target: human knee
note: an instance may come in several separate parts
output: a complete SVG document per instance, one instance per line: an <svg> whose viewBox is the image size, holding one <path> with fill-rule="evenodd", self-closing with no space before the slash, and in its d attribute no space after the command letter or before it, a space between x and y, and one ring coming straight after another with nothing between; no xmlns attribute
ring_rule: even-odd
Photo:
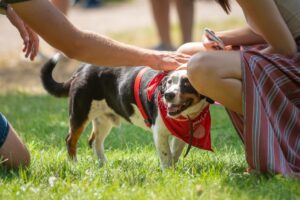
<svg viewBox="0 0 300 200"><path fill-rule="evenodd" d="M31 161L31 157L29 152L27 148L25 148L23 154L23 158L21 159L20 160L18 164L19 167L25 167L25 168L30 166Z"/></svg>
<svg viewBox="0 0 300 200"><path fill-rule="evenodd" d="M30 163L31 163L31 159L29 151L25 148L25 149L21 151L23 152L19 152L19 155L11 154L7 156L2 157L3 161L3 165L9 169L14 169L25 168L29 167Z"/></svg>
<svg viewBox="0 0 300 200"><path fill-rule="evenodd" d="M211 63L213 63L211 61L212 57L208 54L204 52L202 52L192 56L192 57L188 63L187 66L187 73L188 77L192 84L203 85L202 83L206 83L215 75L214 68Z"/></svg>

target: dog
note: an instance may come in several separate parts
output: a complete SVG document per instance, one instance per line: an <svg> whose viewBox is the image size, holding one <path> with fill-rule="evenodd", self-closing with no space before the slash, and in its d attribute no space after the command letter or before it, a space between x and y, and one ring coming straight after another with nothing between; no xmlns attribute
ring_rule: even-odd
<svg viewBox="0 0 300 200"><path fill-rule="evenodd" d="M145 67L101 67L88 64L83 64L72 76L69 80L61 83L56 82L52 77L52 73L59 59L59 53L44 64L41 70L41 79L44 87L48 93L57 97L69 97L69 133L66 139L67 150L70 157L76 161L76 145L81 133L91 121L93 125L92 132L89 138L89 144L95 151L101 164L104 164L107 160L104 151L104 141L113 126L118 126L123 122L128 122L147 130L152 131L155 145L159 158L162 169L168 168L176 163L179 159L185 145L191 141L189 134L185 141L173 135L165 121L172 119L179 120L187 122L197 117L213 101L197 92L191 85L186 76L186 70L179 70L168 73L158 71ZM196 137L203 138L203 129L201 133ZM164 109L162 112L159 105L163 105ZM204 149L210 150L210 144ZM207 138L210 140L210 135L204 140L208 143ZM209 116L208 111L204 115ZM203 120L206 116L201 116ZM210 122L206 124L210 127ZM165 116L162 116L163 111Z"/></svg>

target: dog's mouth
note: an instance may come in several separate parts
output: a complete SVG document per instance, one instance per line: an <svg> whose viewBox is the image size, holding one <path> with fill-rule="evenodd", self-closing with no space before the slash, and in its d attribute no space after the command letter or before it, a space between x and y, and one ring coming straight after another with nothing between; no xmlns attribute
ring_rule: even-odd
<svg viewBox="0 0 300 200"><path fill-rule="evenodd" d="M188 99L184 101L179 104L167 103L167 107L168 115L173 117L174 116L178 115L190 106L192 105L193 101L193 99Z"/></svg>

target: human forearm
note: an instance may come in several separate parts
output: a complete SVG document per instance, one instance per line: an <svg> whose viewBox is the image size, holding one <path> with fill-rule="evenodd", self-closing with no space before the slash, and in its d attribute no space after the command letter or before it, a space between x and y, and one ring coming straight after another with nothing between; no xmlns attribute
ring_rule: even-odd
<svg viewBox="0 0 300 200"><path fill-rule="evenodd" d="M113 66L128 65L141 64L137 61L141 58L140 52L133 48L129 51L130 48L117 42L108 39L95 33L85 31L81 31L74 26L56 9L47 1L41 0L30 0L32 1L12 5L22 18L42 37L50 44L54 47L64 52L68 57L77 59L86 62L98 65L106 65ZM128 56L129 52L135 55ZM129 63L124 63L125 60Z"/></svg>
<svg viewBox="0 0 300 200"><path fill-rule="evenodd" d="M260 36L253 32L249 27L250 26L246 26L242 28L241 28L224 31L218 32L216 34L224 43L226 45L238 46L241 45L251 45L256 44L265 43L264 39Z"/></svg>
<svg viewBox="0 0 300 200"><path fill-rule="evenodd" d="M62 12L66 15L68 14L68 12L70 5L70 0L48 0L54 5Z"/></svg>
<svg viewBox="0 0 300 200"><path fill-rule="evenodd" d="M84 31L84 34L78 34L74 40L74 47L68 52L68 56L72 58L76 58L87 62L92 63L99 65L116 66L128 66L149 65L153 65L157 60L156 55L154 51L144 49L121 43L104 36L100 36L97 34L92 32Z"/></svg>
<svg viewBox="0 0 300 200"><path fill-rule="evenodd" d="M69 57L77 59L81 61L98 65L119 66L147 65L156 69L169 70L173 69L188 61L189 57L183 54L168 52L170 53L153 51L139 48L124 44L105 37L98 34L80 30L70 23L70 21L57 9L47 0L33 0L12 5L21 18L28 24L44 39L51 45L65 53Z"/></svg>

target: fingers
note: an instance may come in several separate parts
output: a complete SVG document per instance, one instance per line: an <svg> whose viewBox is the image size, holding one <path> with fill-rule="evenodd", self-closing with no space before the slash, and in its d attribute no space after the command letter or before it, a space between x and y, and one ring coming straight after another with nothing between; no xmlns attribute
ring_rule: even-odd
<svg viewBox="0 0 300 200"><path fill-rule="evenodd" d="M27 46L25 55L26 59L28 57L31 59L29 60L34 60L34 59L36 56L38 52L39 48L39 39L37 35L31 28L26 25L26 29L28 33L29 37L29 41Z"/></svg>
<svg viewBox="0 0 300 200"><path fill-rule="evenodd" d="M31 28L26 25L23 21L15 12L12 8L13 7L8 6L7 12L7 16L10 21L17 29L23 41L24 46L22 50L25 54L26 59L27 57L28 59L29 56L30 60L34 60L38 52L39 48L39 40L38 36Z"/></svg>
<svg viewBox="0 0 300 200"><path fill-rule="evenodd" d="M185 54L173 52L165 52L160 55L161 58L159 63L155 65L149 66L154 69L159 70L169 71L174 70L188 62L191 56Z"/></svg>
<svg viewBox="0 0 300 200"><path fill-rule="evenodd" d="M224 45L222 41L216 36L215 35L215 34L212 30L211 33L212 35L209 34L205 31L202 38L203 44L203 45L206 49L207 50L220 50L224 49Z"/></svg>
<svg viewBox="0 0 300 200"><path fill-rule="evenodd" d="M187 63L186 63L182 65L175 70L187 70Z"/></svg>
<svg viewBox="0 0 300 200"><path fill-rule="evenodd" d="M215 50L220 48L216 42L211 41L207 41L202 43L204 44L203 45L206 49L207 50Z"/></svg>

